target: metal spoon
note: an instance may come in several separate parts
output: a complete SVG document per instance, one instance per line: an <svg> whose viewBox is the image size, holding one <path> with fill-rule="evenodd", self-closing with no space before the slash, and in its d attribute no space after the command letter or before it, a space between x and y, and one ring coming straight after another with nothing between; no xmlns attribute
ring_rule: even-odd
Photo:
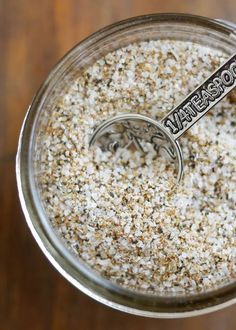
<svg viewBox="0 0 236 330"><path fill-rule="evenodd" d="M145 152L142 146L142 140L152 143L156 151L160 151L160 149L164 149L172 159L176 162L177 168L177 181L179 182L183 175L183 153L177 140L181 136L202 117L216 104L230 92L236 85L236 53L235 53L200 85L162 119L157 121L146 116L135 114L122 114L111 118L101 123L94 131L89 142L90 148L99 139L100 143L104 149L116 150L120 147L127 148L133 143L141 152Z"/></svg>

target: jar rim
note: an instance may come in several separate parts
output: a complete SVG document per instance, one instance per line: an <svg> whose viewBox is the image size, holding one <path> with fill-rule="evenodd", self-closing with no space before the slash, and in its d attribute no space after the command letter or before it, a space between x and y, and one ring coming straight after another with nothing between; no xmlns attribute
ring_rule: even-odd
<svg viewBox="0 0 236 330"><path fill-rule="evenodd" d="M198 315L210 312L227 306L236 302L236 283L229 284L219 289L205 293L195 294L190 294L187 296L159 296L151 294L146 294L132 291L119 286L101 277L94 272L87 266L70 253L52 229L39 202L39 196L35 184L32 169L32 155L34 143L33 135L39 115L38 110L45 96L47 90L52 82L56 82L60 73L67 64L72 62L78 51L80 52L94 44L116 33L139 26L164 22L189 24L211 29L217 33L229 36L233 34L235 30L233 27L221 21L194 15L171 13L166 13L162 14L154 14L139 16L120 21L110 25L94 33L79 43L66 54L51 71L34 98L24 120L20 134L17 153L16 164L16 172L18 191L21 204L26 220L35 239L45 255L58 271L70 282L79 289L96 300L116 309L130 313L144 316L155 317L184 317ZM80 273L81 276L80 280L76 277L76 272Z"/></svg>

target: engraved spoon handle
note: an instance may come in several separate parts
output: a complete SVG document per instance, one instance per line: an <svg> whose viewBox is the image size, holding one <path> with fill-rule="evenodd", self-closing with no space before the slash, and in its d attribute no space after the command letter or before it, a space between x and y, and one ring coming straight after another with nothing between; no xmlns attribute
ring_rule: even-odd
<svg viewBox="0 0 236 330"><path fill-rule="evenodd" d="M176 140L186 131L192 126L203 116L216 104L230 92L236 85L236 53L232 56L199 86L192 92L177 106L166 115L160 122L168 131L172 135L174 140Z"/></svg>

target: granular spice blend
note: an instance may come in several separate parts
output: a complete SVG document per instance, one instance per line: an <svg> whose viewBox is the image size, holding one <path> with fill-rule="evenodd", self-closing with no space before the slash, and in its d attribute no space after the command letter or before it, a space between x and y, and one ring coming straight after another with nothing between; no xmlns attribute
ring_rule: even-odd
<svg viewBox="0 0 236 330"><path fill-rule="evenodd" d="M149 151L145 156L132 149L125 150L119 156L103 151L97 146L92 149L88 147L89 139L95 127L108 118L121 113L139 113L155 119L160 119L221 64L228 56L219 51L191 42L169 40L151 41L132 44L107 54L82 72L54 103L50 120L37 141L38 165L39 174L38 178L41 196L47 215L53 226L69 249L104 277L116 283L132 290L157 294L161 292L182 294L200 292L217 288L234 280L236 276L236 117L235 109L236 99L234 92L222 101L182 137L181 144L185 158L185 175L179 186L173 188L174 172L174 165L160 156L148 145Z"/></svg>

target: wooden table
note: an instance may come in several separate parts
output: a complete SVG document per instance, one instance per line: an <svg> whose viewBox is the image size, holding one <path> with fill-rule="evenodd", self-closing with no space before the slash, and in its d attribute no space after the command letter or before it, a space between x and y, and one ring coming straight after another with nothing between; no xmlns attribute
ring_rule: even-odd
<svg viewBox="0 0 236 330"><path fill-rule="evenodd" d="M115 21L137 15L155 12L188 12L216 18L223 18L236 21L236 0L166 0L162 1L146 0L44 0L37 1L30 0L0 0L0 124L0 272L0 330L26 330L31 329L36 330L47 329L60 330L64 329L99 330L107 329L118 330L160 329L164 330L197 329L231 330L236 329L236 306L205 316L180 320L167 320L149 319L128 315L108 308L92 300L74 288L51 266L37 246L26 225L20 206L17 194L14 170L17 141L21 124L27 108L34 94L54 63L68 50L76 43L98 29Z"/></svg>

